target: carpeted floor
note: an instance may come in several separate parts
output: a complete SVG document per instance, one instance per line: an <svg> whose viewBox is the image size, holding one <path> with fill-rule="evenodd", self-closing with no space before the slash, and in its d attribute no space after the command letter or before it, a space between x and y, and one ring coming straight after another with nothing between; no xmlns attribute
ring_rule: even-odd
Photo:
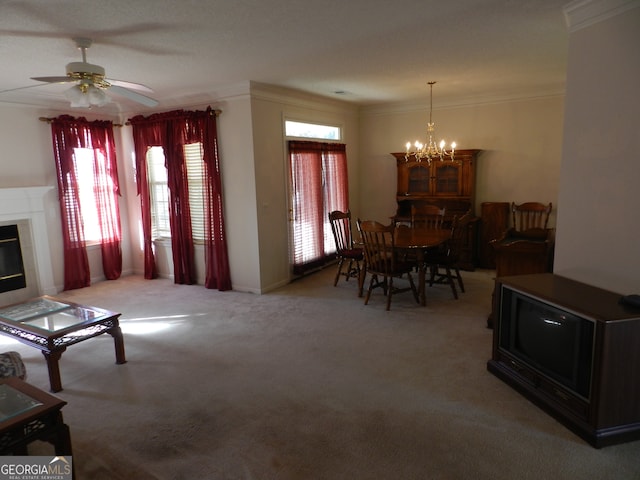
<svg viewBox="0 0 640 480"><path fill-rule="evenodd" d="M133 276L58 295L63 298L121 312L128 363L116 366L112 339L106 335L69 347L61 359L65 419L71 429L78 480L126 479L215 480L518 479L640 479L640 442L594 449L485 370L491 350L492 332L485 327L492 292L492 271L463 272L468 292L455 301L446 285L429 288L427 307L419 307L408 293L395 296L390 312L385 311L382 293L375 293L367 307L357 295L354 281L333 286L332 267L265 295L211 291L199 286L178 286L167 280L149 281ZM0 349L20 351L26 364L30 383L48 391L47 370L41 352L1 337ZM44 454L49 446L36 444L33 451Z"/></svg>

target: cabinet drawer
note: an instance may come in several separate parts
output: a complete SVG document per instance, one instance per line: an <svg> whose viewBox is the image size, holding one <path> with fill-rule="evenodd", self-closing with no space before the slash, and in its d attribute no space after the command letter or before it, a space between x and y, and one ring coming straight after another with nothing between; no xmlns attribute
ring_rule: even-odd
<svg viewBox="0 0 640 480"><path fill-rule="evenodd" d="M535 370L513 358L509 355L499 351L498 354L498 360L506 366L513 374L518 377L521 383L525 383L534 388L540 396L544 396L559 407L569 411L580 419L586 421L589 417L589 402L571 393L561 386L546 378Z"/></svg>
<svg viewBox="0 0 640 480"><path fill-rule="evenodd" d="M587 401L578 397L577 397L561 387L543 378L541 378L538 389L551 397L555 402L565 407L578 416L581 420L588 420L589 416L589 405Z"/></svg>

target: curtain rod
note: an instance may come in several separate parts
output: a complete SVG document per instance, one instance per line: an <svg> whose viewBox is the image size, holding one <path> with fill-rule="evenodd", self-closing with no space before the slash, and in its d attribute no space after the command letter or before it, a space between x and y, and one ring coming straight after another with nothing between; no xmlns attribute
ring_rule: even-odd
<svg viewBox="0 0 640 480"><path fill-rule="evenodd" d="M222 114L222 110L216 109L211 109L210 112L210 116L218 117ZM128 126L132 124L130 123L132 122L128 121L124 123ZM165 113L167 113L166 111Z"/></svg>
<svg viewBox="0 0 640 480"><path fill-rule="evenodd" d="M47 123L51 123L55 120L54 118L46 117L39 117L39 120ZM113 123L113 126L116 127L121 127L124 125L120 124Z"/></svg>
<svg viewBox="0 0 640 480"><path fill-rule="evenodd" d="M45 117L39 117L39 120L44 122L51 123L54 119L55 118ZM215 110L211 110L211 115L218 117L222 112L223 111L217 109ZM113 126L116 127L121 127L124 125L114 123ZM130 122L126 122L125 125L130 125Z"/></svg>

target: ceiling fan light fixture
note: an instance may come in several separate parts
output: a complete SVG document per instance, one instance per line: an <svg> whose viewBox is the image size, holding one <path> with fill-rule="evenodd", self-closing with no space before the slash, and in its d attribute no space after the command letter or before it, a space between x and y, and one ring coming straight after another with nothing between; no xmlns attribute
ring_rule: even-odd
<svg viewBox="0 0 640 480"><path fill-rule="evenodd" d="M88 88L87 94L89 98L89 104L96 106L102 106L109 103L109 98L102 89L97 87L94 85L90 85Z"/></svg>
<svg viewBox="0 0 640 480"><path fill-rule="evenodd" d="M71 102L71 107L89 107L90 105L88 96L83 93L80 85L75 85L64 92L65 97Z"/></svg>
<svg viewBox="0 0 640 480"><path fill-rule="evenodd" d="M77 108L89 108L92 106L102 106L109 103L109 99L103 90L93 85L82 84L78 84L65 91L65 96L71 103L70 107Z"/></svg>

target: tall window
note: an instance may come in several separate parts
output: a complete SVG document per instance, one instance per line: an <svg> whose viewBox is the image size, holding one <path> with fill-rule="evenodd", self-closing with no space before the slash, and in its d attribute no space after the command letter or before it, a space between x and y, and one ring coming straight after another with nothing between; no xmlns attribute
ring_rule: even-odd
<svg viewBox="0 0 640 480"><path fill-rule="evenodd" d="M170 238L169 209L169 194L167 172L165 165L165 158L163 148L158 146L152 146L147 151L147 173L151 202L151 217L152 239L166 238Z"/></svg>
<svg viewBox="0 0 640 480"><path fill-rule="evenodd" d="M175 283L191 284L196 282L194 243L202 240L205 260L205 287L226 290L231 289L231 283L223 215L222 188L217 138L216 113L210 107L203 111L186 111L182 110L153 114L148 117L140 115L129 119L132 127L136 160L136 179L140 197L144 248L144 276L149 279L157 277L154 253L153 237L163 231L167 233L166 222L160 227L168 213ZM160 164L166 168L166 173L161 169ZM161 147L159 153L154 147Z"/></svg>
<svg viewBox="0 0 640 480"><path fill-rule="evenodd" d="M328 215L329 211L338 210L345 211L349 209L346 148L345 144L305 141L289 141L291 188L292 230L292 242L293 246L292 259L294 273L299 274L323 264L335 251Z"/></svg>
<svg viewBox="0 0 640 480"><path fill-rule="evenodd" d="M114 186L113 181L105 168L106 159L102 152L87 148L75 148L73 157L79 200L85 241L91 243L99 243L103 241L111 241L120 237L119 227L116 231L109 229L104 229L101 225L102 215L99 198L108 203L107 210L112 212L116 211L117 198L114 194Z"/></svg>
<svg viewBox="0 0 640 480"><path fill-rule="evenodd" d="M171 238L169 207L169 191L167 169L165 165L164 149L159 146L152 146L147 151L147 171L151 202L152 239ZM200 142L184 145L183 147L187 177L189 205L191 213L191 229L193 240L198 243L203 243L205 236L205 223L204 192L205 186L203 180L204 170L203 153L203 146Z"/></svg>
<svg viewBox="0 0 640 480"><path fill-rule="evenodd" d="M90 122L83 118L77 119L67 115L62 115L52 120L51 127L56 166L61 214L64 252L64 290L84 287L90 285L90 274L86 248L86 242L99 243L101 248L103 271L107 279L119 278L122 267L121 237L118 201L119 189L112 122L106 121L96 121Z"/></svg>

